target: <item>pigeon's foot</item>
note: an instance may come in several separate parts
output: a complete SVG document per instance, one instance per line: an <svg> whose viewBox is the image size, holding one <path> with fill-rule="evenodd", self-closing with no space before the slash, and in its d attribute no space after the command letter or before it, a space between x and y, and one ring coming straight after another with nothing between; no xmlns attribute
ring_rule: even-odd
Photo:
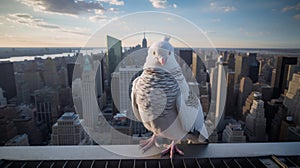
<svg viewBox="0 0 300 168"><path fill-rule="evenodd" d="M177 146L173 140L172 143L170 145L166 145L167 147L167 149L163 150L161 154L163 156L164 156L169 153L170 155L171 160L176 152L177 153L180 155L184 155L184 154Z"/></svg>
<svg viewBox="0 0 300 168"><path fill-rule="evenodd" d="M156 135L153 134L152 137L148 138L150 139L142 140L140 141L140 145L142 149L143 152L145 152L149 149L154 145L157 144Z"/></svg>

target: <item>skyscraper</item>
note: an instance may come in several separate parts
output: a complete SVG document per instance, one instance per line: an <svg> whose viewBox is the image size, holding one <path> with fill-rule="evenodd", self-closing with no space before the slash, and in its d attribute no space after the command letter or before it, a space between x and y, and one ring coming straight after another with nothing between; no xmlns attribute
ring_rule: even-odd
<svg viewBox="0 0 300 168"><path fill-rule="evenodd" d="M226 81L225 72L224 70L222 57L221 55L218 59L218 63L217 61L215 68L212 68L211 71L211 76L210 78L212 82L211 85L211 91L212 89L211 96L211 103L209 112L207 118L207 120L209 120L214 124L214 128L216 128L218 124L221 117L224 117L224 115L222 115L224 110L226 98L226 91L227 93L226 86ZM212 132L211 128L208 128L208 133Z"/></svg>
<svg viewBox="0 0 300 168"><path fill-rule="evenodd" d="M145 33L144 32L144 37L142 41L142 48L147 48L147 41L145 37Z"/></svg>
<svg viewBox="0 0 300 168"><path fill-rule="evenodd" d="M284 97L284 99L283 104L287 107L288 111L288 115L292 116L293 120L296 124L300 124L300 86L300 73L294 73L293 76L292 80L289 83L288 91Z"/></svg>
<svg viewBox="0 0 300 168"><path fill-rule="evenodd" d="M130 89L129 87L131 80L135 75L137 73L141 70L142 70L142 67L132 66L127 66L123 67L120 67L119 70L120 75L119 82L120 82L119 85L120 97L119 95L120 101L120 112L128 112L132 109L131 104L129 90ZM128 115L132 115L130 114L125 114Z"/></svg>
<svg viewBox="0 0 300 168"><path fill-rule="evenodd" d="M108 69L108 82L110 87L111 79L111 75L115 70L119 63L121 62L122 58L122 44L121 40L115 38L110 36L107 36L107 57L106 61Z"/></svg>
<svg viewBox="0 0 300 168"><path fill-rule="evenodd" d="M59 79L57 71L56 65L54 60L50 58L48 58L45 60L43 76L44 78L44 82L45 86L55 89L59 87L60 86Z"/></svg>
<svg viewBox="0 0 300 168"><path fill-rule="evenodd" d="M236 96L234 92L234 81L235 73L233 72L228 72L227 75L227 88L226 101L225 112L225 116L232 116L233 118L235 111L235 106Z"/></svg>
<svg viewBox="0 0 300 168"><path fill-rule="evenodd" d="M120 79L120 73L118 72L114 72L113 74L112 72L111 88L111 93L113 101L113 113L118 113L116 112L121 110L120 109L116 109L116 108L120 108L120 85L119 87L120 81L119 83Z"/></svg>
<svg viewBox="0 0 300 168"><path fill-rule="evenodd" d="M44 85L41 74L38 69L37 62L38 61L34 60L32 61L25 61L24 70L25 71L21 72L20 71L15 74L17 87L17 91L19 102L28 103L34 103L31 97L33 94L35 90L41 89Z"/></svg>
<svg viewBox="0 0 300 168"><path fill-rule="evenodd" d="M7 100L3 95L3 91L1 87L0 89L0 106L3 106L7 104Z"/></svg>
<svg viewBox="0 0 300 168"><path fill-rule="evenodd" d="M240 55L236 56L235 67L235 83L238 83L242 77L248 77L253 81L251 82L256 83L258 80L259 67L259 63L256 59L256 53L248 53L245 55Z"/></svg>
<svg viewBox="0 0 300 168"><path fill-rule="evenodd" d="M51 142L52 145L78 145L84 139L84 135L80 120L79 119L78 115L73 112L67 112L62 115L52 127Z"/></svg>
<svg viewBox="0 0 300 168"><path fill-rule="evenodd" d="M96 83L97 93L97 97L99 97L103 95L104 91L104 64L103 57L104 57L103 55L100 59L100 60L95 61L97 62L96 65L98 68L97 67L96 78Z"/></svg>
<svg viewBox="0 0 300 168"><path fill-rule="evenodd" d="M183 60L184 60L186 64L190 67L192 65L193 55L193 51L192 49L186 50L187 49L183 50L179 50L179 57Z"/></svg>
<svg viewBox="0 0 300 168"><path fill-rule="evenodd" d="M68 63L67 66L67 70L68 84L69 87L72 87L73 76L74 66L75 68L75 63Z"/></svg>
<svg viewBox="0 0 300 168"><path fill-rule="evenodd" d="M244 76L247 76L248 72L249 71L247 66L246 65L248 64L248 60L246 56L244 55L240 55L240 54L236 56L235 61L235 83L239 83L241 78Z"/></svg>
<svg viewBox="0 0 300 168"><path fill-rule="evenodd" d="M8 140L16 136L17 134L17 130L13 121L12 120L16 111L16 110L15 106L13 106L7 105L9 106L1 106L0 109L0 146L4 145Z"/></svg>
<svg viewBox="0 0 300 168"><path fill-rule="evenodd" d="M231 122L233 123L229 123L224 130L222 136L222 142L231 143L241 143L246 142L246 138L244 134L244 130L242 128L241 124L237 122Z"/></svg>
<svg viewBox="0 0 300 168"><path fill-rule="evenodd" d="M14 71L14 67L12 62L0 62L0 70L1 68L0 75L1 79L0 82L0 86L4 91L4 97L6 97L8 101L9 100L17 95L16 89L16 85Z"/></svg>
<svg viewBox="0 0 300 168"><path fill-rule="evenodd" d="M251 94L252 90L252 80L248 77L242 77L241 81L240 82L238 94L237 105L237 113L238 111L237 117L241 119L242 117L242 108L245 103L246 100L249 95Z"/></svg>
<svg viewBox="0 0 300 168"><path fill-rule="evenodd" d="M97 124L99 111L99 108L97 103L96 94L95 75L96 71L94 70L92 61L88 55L84 55L84 65L82 75L82 92L81 94L82 102L84 125L92 129L94 129Z"/></svg>
<svg viewBox="0 0 300 168"><path fill-rule="evenodd" d="M45 89L36 90L34 93L35 102L35 106L37 109L37 121L46 123L48 127L50 129L54 122L55 123L60 115L59 110L59 96L58 92L50 88L43 88Z"/></svg>
<svg viewBox="0 0 300 168"><path fill-rule="evenodd" d="M198 83L202 84L200 85L205 85L207 81L207 74L205 65L201 59L200 56L198 56L194 51L192 54L192 71L194 76Z"/></svg>
<svg viewBox="0 0 300 168"><path fill-rule="evenodd" d="M278 58L277 56L277 61L275 69L275 76L272 77L276 78L271 81L275 80L274 81L273 85L274 89L274 97L277 98L283 93L284 93L284 89L286 89L287 85L288 67L288 65L296 65L297 63L297 57L287 57L279 56Z"/></svg>
<svg viewBox="0 0 300 168"><path fill-rule="evenodd" d="M264 103L261 99L261 93L257 92L254 93L254 99L251 108L250 112L246 117L246 127L245 132L249 139L249 141L266 141L266 120L264 111L265 111L264 107Z"/></svg>

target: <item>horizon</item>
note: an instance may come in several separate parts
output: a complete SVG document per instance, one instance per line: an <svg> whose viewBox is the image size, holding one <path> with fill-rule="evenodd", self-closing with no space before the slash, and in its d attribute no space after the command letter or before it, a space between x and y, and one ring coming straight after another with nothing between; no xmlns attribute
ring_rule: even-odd
<svg viewBox="0 0 300 168"><path fill-rule="evenodd" d="M71 0L52 1L46 0L3 0L0 9L0 41L3 47L21 48L28 47L32 48L41 47L60 47L64 46L77 47L82 47L86 45L96 32L117 21L122 21L119 26L110 26L109 28L112 35L120 39L126 37L130 34L135 33L134 35L140 37L128 39L124 44L127 46L140 42L142 36L137 33L152 31L154 26L158 32L167 32L174 29L175 35L186 38L185 41L191 41L191 46L197 46L198 39L193 39L198 36L193 31L185 32L187 23L200 29L203 36L207 36L215 48L291 48L296 49L300 48L300 14L298 13L300 9L300 3L291 0L278 2L274 0L263 2L257 0L249 2L239 2L231 0L223 1L214 0L212 1L187 1L181 2L173 0L135 0L131 1L115 0L79 0L75 1ZM170 17L177 18L177 26L170 26L171 21ZM156 17L151 14L165 15L162 17ZM130 20L130 17L136 17L136 19ZM123 20L129 18L129 23Z"/></svg>

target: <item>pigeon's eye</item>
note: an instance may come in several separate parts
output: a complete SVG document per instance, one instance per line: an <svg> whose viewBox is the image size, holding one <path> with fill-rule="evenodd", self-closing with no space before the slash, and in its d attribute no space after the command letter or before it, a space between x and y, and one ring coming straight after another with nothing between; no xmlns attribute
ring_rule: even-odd
<svg viewBox="0 0 300 168"><path fill-rule="evenodd" d="M171 51L170 50L168 54L171 55Z"/></svg>
<svg viewBox="0 0 300 168"><path fill-rule="evenodd" d="M153 55L157 54L155 53L157 52L153 51Z"/></svg>

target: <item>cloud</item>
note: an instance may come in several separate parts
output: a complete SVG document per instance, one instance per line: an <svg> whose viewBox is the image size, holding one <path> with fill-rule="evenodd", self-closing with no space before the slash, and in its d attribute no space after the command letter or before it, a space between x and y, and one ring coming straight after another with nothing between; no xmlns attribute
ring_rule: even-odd
<svg viewBox="0 0 300 168"><path fill-rule="evenodd" d="M296 14L298 15L293 16L294 19L300 20L300 14Z"/></svg>
<svg viewBox="0 0 300 168"><path fill-rule="evenodd" d="M112 8L112 7L108 9L108 11L115 12L119 11L118 10L117 8Z"/></svg>
<svg viewBox="0 0 300 168"><path fill-rule="evenodd" d="M151 5L155 8L166 8L167 4L168 4L167 0L148 0L153 4Z"/></svg>
<svg viewBox="0 0 300 168"><path fill-rule="evenodd" d="M210 9L216 11L227 12L225 13L229 12L232 12L237 10L236 7L232 6L227 6L221 5L215 2L211 2L210 5Z"/></svg>
<svg viewBox="0 0 300 168"><path fill-rule="evenodd" d="M102 16L97 15L89 17L89 19L91 22L95 22L102 21L106 20L106 16Z"/></svg>
<svg viewBox="0 0 300 168"><path fill-rule="evenodd" d="M221 7L224 11L225 12L231 12L236 10L237 9L233 6L223 6L225 7Z"/></svg>
<svg viewBox="0 0 300 168"><path fill-rule="evenodd" d="M24 13L16 13L12 14L8 14L7 19L8 21L16 23L22 24L33 27L39 27L53 29L59 29L61 28L57 25L51 24L45 22L41 19L37 18L35 18L32 16L28 14Z"/></svg>
<svg viewBox="0 0 300 168"><path fill-rule="evenodd" d="M86 33L89 30L82 28L64 28L60 26L55 24L51 24L46 22L42 19L38 18L36 18L28 14L24 13L15 13L13 14L8 14L6 18L6 20L10 22L19 24L35 28L39 28L43 30L49 31L54 31L65 32L78 35L83 35L87 36L90 34Z"/></svg>
<svg viewBox="0 0 300 168"><path fill-rule="evenodd" d="M108 3L112 5L123 6L124 5L124 1L123 0L119 1L121 0L100 0L98 1Z"/></svg>
<svg viewBox="0 0 300 168"><path fill-rule="evenodd" d="M105 11L105 8L97 1L88 1L90 2L76 0L78 1L70 0L17 0L24 4L28 6L33 8L36 11L49 13L60 14L75 16L79 15L83 13L93 13L96 11L102 10ZM121 1L117 1L116 3L121 3ZM111 0L115 2L117 0Z"/></svg>
<svg viewBox="0 0 300 168"><path fill-rule="evenodd" d="M282 12L286 12L292 10L294 10L299 11L300 9L300 3L297 4L293 6L287 6L282 9Z"/></svg>
<svg viewBox="0 0 300 168"><path fill-rule="evenodd" d="M272 34L270 31L249 31L242 27L240 27L239 30L243 35L250 37L255 37L268 36Z"/></svg>

